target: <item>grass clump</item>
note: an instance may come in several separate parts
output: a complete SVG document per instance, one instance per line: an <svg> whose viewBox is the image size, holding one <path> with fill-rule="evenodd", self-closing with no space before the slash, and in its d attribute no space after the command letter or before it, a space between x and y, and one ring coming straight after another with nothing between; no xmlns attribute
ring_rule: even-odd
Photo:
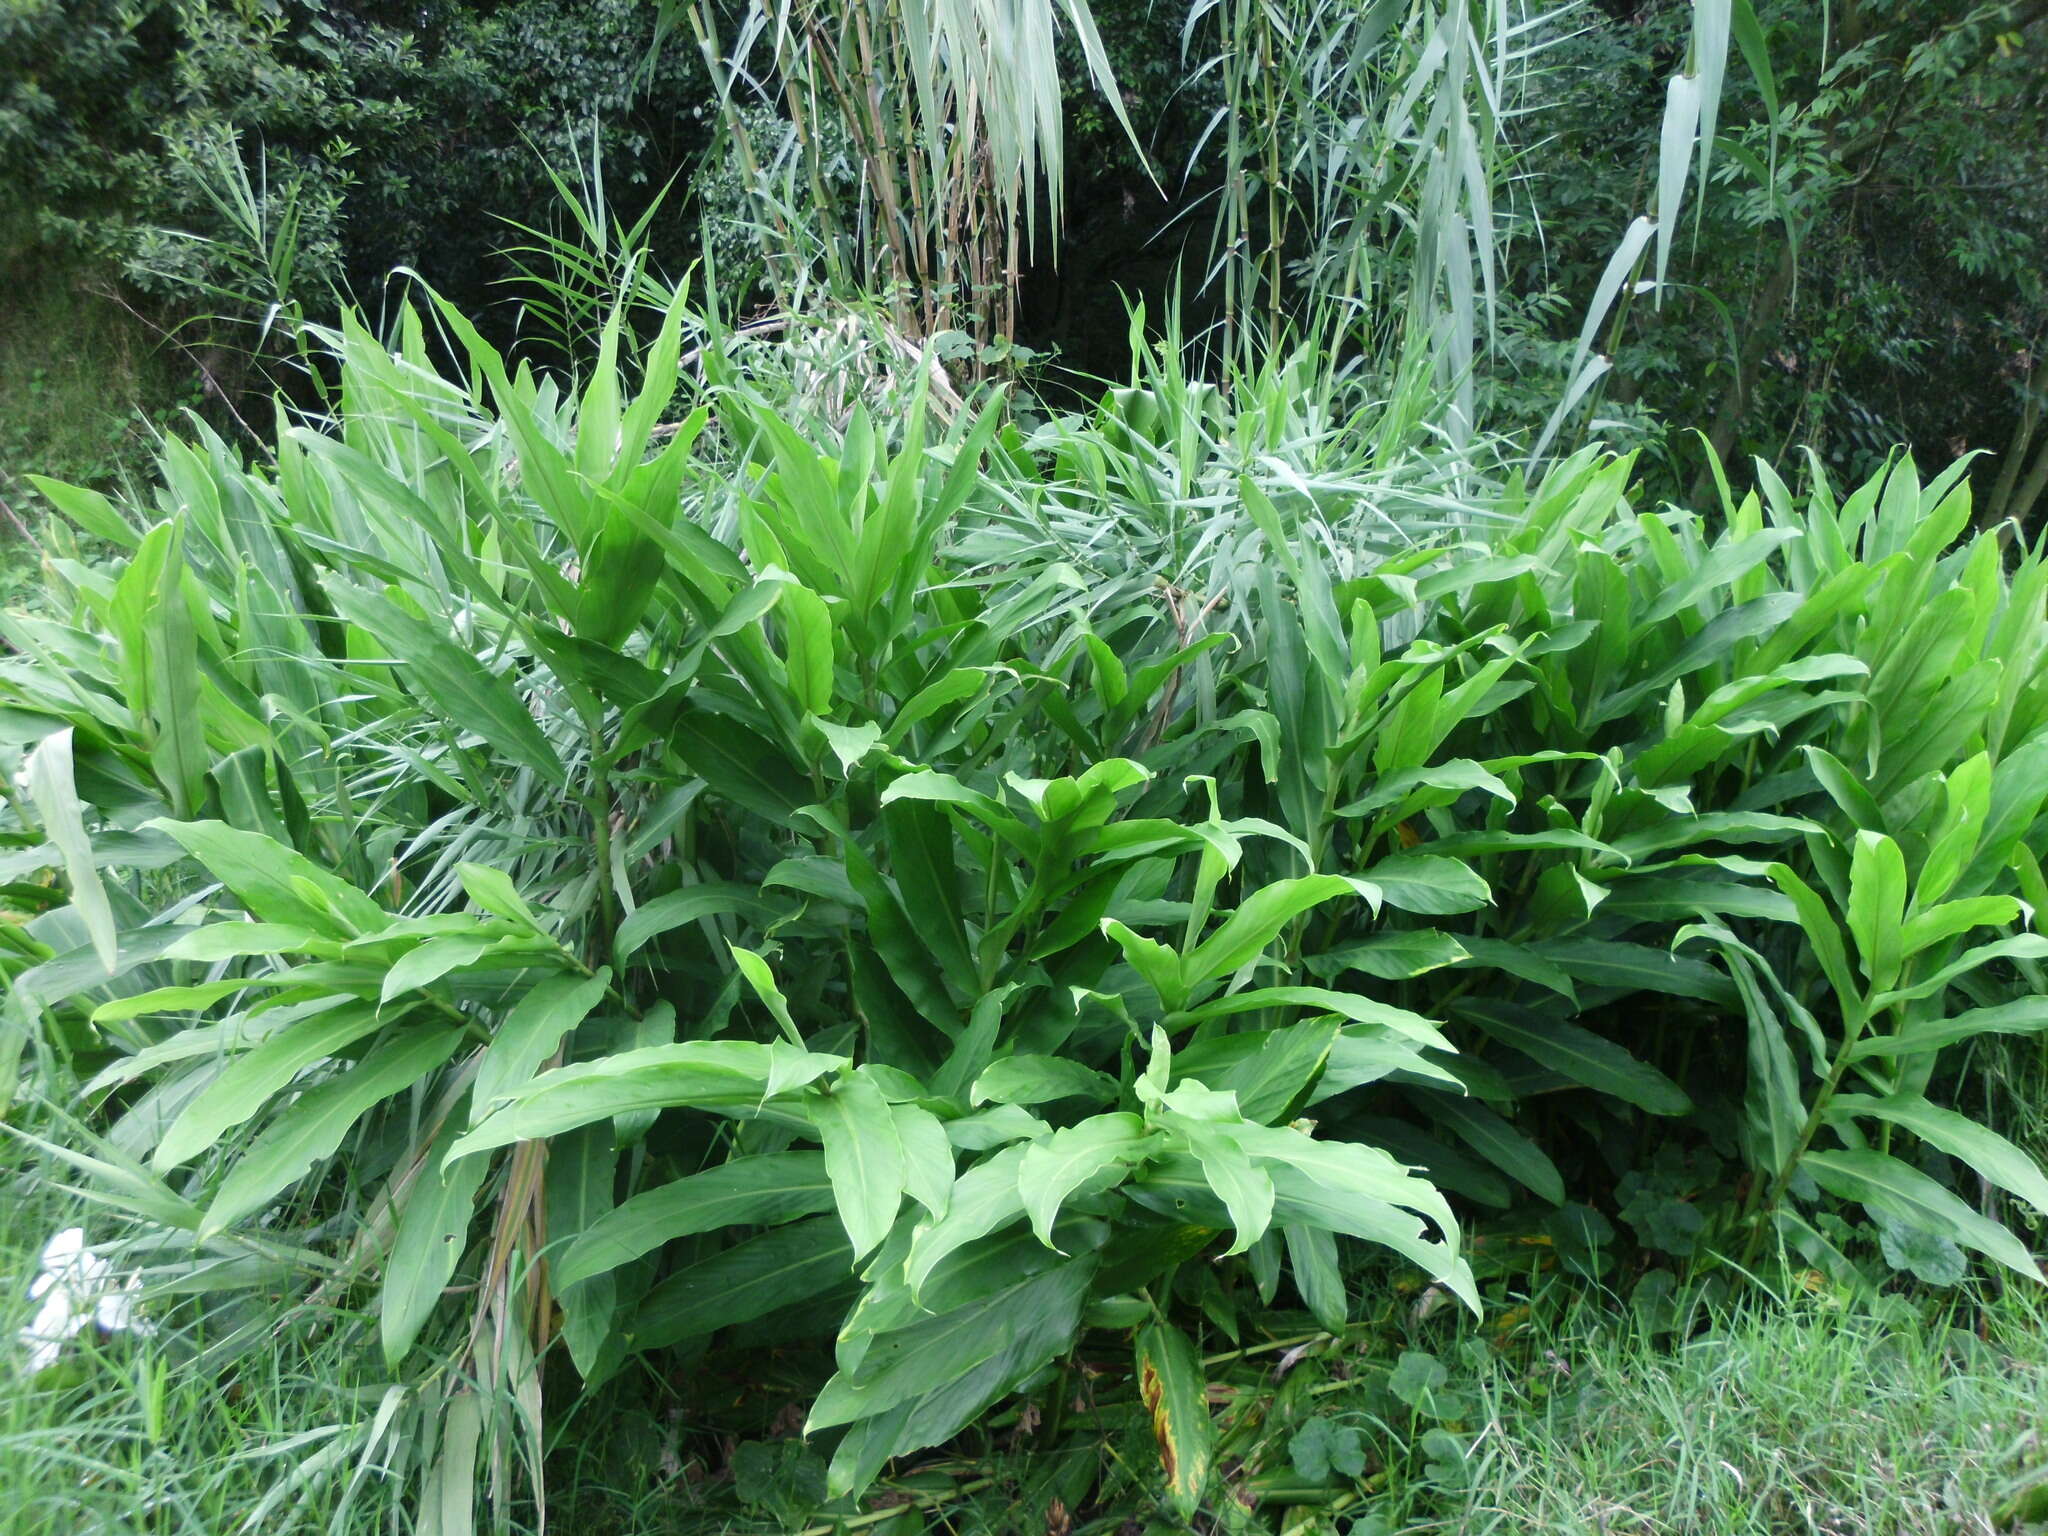
<svg viewBox="0 0 2048 1536"><path fill-rule="evenodd" d="M1604 1532L1619 1536L1775 1536L1799 1531L1854 1536L1990 1532L2015 1476L2036 1456L2048 1383L2048 1341L2037 1305L2014 1294L1984 1309L1917 1308L1894 1296L1877 1306L1804 1298L1785 1308L1751 1305L1708 1317L1701 1333L1663 1346L1606 1306L1584 1305L1520 1368L1497 1368L1485 1378L1486 1418L1461 1467L1464 1484L1411 1492L1406 1530Z"/></svg>
<svg viewBox="0 0 2048 1536"><path fill-rule="evenodd" d="M0 1136L0 1533L9 1536L227 1536L240 1532L365 1532L390 1528L400 1486L384 1464L393 1449L376 1422L384 1392L324 1312L284 1302L273 1288L236 1293L224 1261L198 1267L170 1253L140 1224L70 1191L49 1165L24 1155L24 1142ZM129 1317L97 1315L64 1342L44 1369L32 1349L50 1292L33 1295L53 1236L81 1228L92 1253L106 1263L110 1288L135 1275L142 1289ZM87 1312L94 1288L77 1287Z"/></svg>
<svg viewBox="0 0 2048 1536"><path fill-rule="evenodd" d="M181 384L189 371L162 350L159 338L142 321L93 290L94 278L77 270L59 271L19 258L4 266L7 292L0 299L0 491L25 521L39 516L40 506L20 480L31 472L67 480L102 485L144 475L150 466L155 433L151 423L199 397Z"/></svg>

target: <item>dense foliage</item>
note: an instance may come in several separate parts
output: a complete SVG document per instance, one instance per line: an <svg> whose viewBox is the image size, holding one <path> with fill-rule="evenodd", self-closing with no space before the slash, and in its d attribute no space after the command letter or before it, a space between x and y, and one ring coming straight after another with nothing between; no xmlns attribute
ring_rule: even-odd
<svg viewBox="0 0 2048 1536"><path fill-rule="evenodd" d="M437 1534L542 1515L565 1414L674 1401L662 1455L723 1466L742 1505L785 1524L856 1517L875 1479L1069 1424L1107 1447L1165 1520L1244 1530L1400 1463L1441 1491L1478 1474L1461 1430L1490 1367L1419 1347L1448 1314L1532 1316L1545 1287L1624 1286L1646 1338L1681 1333L1747 1286L1865 1296L2040 1274L2039 1119L1999 1100L2048 1032L2048 546L2023 533L2048 477L2039 424L2039 210L1997 179L2036 156L1971 130L1987 110L2039 120L2038 8L1861 7L1833 21L1734 0L1606 14L1236 0L1139 18L1069 0L693 5L164 3L10 11L0 257L25 281L0 336L36 329L58 269L176 342L204 409L160 442L144 490L0 474L0 513L38 497L37 592L0 616L0 1128L52 1193L121 1211L114 1245L67 1225L40 1246L30 1385L63 1392L88 1324L115 1342L168 1302L189 1379L218 1383L285 1332L370 1411L307 1432L243 1524L387 1480ZM1102 276L1160 226L1158 302L1118 317L1115 388L1034 370L1033 314L1101 330ZM1093 238L1115 251L1078 301L1028 265ZM1043 1469L1048 1536L1067 1536L1090 1469L1061 1451ZM1930 481L1892 435L1969 419ZM1983 176L1936 243L1929 180ZM1350 1377L1354 1340L1400 1352ZM1066 180L1108 204L1067 218ZM1924 366L1933 405L1886 372Z"/></svg>
<svg viewBox="0 0 2048 1536"><path fill-rule="evenodd" d="M2037 509L2048 460L2040 457L2041 343L2048 320L2048 226L2033 190L2043 179L2045 14L2038 5L1856 4L1831 19L1818 7L1759 4L1757 42L1769 61L1762 74L1732 76L1721 106L1719 185L1684 231L1672 267L1683 284L1660 304L1636 303L1604 339L1616 365L1605 391L1610 405L1708 433L1718 453L1777 458L1808 444L1841 473L1868 476L1901 441L1949 456L1990 449L1973 471L1985 516L2027 518ZM1610 240L1634 212L1632 184L1657 159L1662 67L1685 50L1682 7L1605 6L1553 50L1539 82L1525 169L1545 240L1524 246L1520 290L1574 296L1591 286ZM1709 487L1689 463L1671 469L1701 497Z"/></svg>
<svg viewBox="0 0 2048 1536"><path fill-rule="evenodd" d="M251 234L219 199L239 168L257 192L260 237L292 222L296 271L283 275L293 296L318 299L330 288L353 289L369 304L395 267L428 270L452 290L481 299L508 218L541 219L554 197L545 167L589 158L592 129L620 193L666 183L707 142L701 70L679 52L648 68L654 18L630 0L564 6L551 0L431 0L427 5L284 0L249 6L197 0L92 0L84 5L32 0L0 13L0 260L103 260L146 293L217 310L222 284L242 286L216 245L246 245Z"/></svg>
<svg viewBox="0 0 2048 1536"><path fill-rule="evenodd" d="M872 291L913 338L940 337L976 370L1024 345L1114 377L1125 369L1119 289L1178 299L1231 335L1298 327L1383 361L1431 349L1444 379L1469 379L1463 425L1540 439L1565 400L1606 439L1645 447L1650 481L1700 502L1711 489L1686 433L1697 426L1730 464L1811 444L1837 476L1864 479L1907 440L1929 461L1989 449L1971 470L1986 515L2030 517L2048 483L2041 419L2044 239L2038 202L2045 13L2022 2L1859 5L1833 23L1823 6L1665 3L1525 14L1497 5L1357 13L1300 0L1149 6L1043 6L998 25L973 8L813 7L763 28L730 6L542 0L436 0L428 6L199 0L61 6L41 0L0 16L0 257L11 277L0 328L51 370L92 331L44 294L51 271L81 274L143 315L130 350L176 335L208 373L210 410L270 385L236 360L280 302L332 321L341 290L379 309L388 272L411 267L459 300L499 345L537 330L506 227L560 228L559 184L598 167L628 223L671 183L679 189L642 233L668 271L714 253L723 304ZM944 68L904 69L924 31L965 42L933 58L985 54L1004 94ZM197 314L257 322L242 330L184 324ZM25 386L0 377L0 400L18 415ZM1699 136L1703 191L1681 173ZM1652 242L1627 234L1638 216L1656 220ZM885 82L871 107L849 80Z"/></svg>
<svg viewBox="0 0 2048 1536"><path fill-rule="evenodd" d="M217 438L168 445L154 509L45 482L50 501L119 557L52 562L53 612L6 616L0 695L20 787L11 791L8 1043L43 1098L90 1106L84 1141L46 1147L168 1235L157 1261L232 1319L252 1286L357 1298L421 1430L399 1441L446 1500L540 1466L542 1369L557 1343L591 1383L638 1355L808 1338L828 1347L808 1425L836 1439L829 1497L857 1494L891 1457L944 1441L1063 1359L1083 1330L1125 1330L1183 1515L1211 1495L1213 1434L1189 1325L1291 1300L1327 1329L1401 1273L1476 1307L1466 1228L1542 1234L1586 1266L1620 1220L1648 1261L1900 1267L1953 1281L1964 1249L2032 1277L2035 1261L1955 1172L2048 1211L2048 1179L1952 1091L1954 1060L1980 1037L2042 1030L2041 756L2048 751L2048 563L1970 529L1960 469L1925 487L1905 462L1845 496L1778 484L1707 516L1634 505L1629 460L1577 453L1532 487L1478 495L1461 464L1300 356L1219 395L1164 355L1089 411L1026 429L994 394L955 414L914 371L873 402L810 394L744 339L704 331L676 299L623 389L617 316L580 391L503 362L452 307L438 313L469 354L466 383L436 373L415 318L393 351L353 324L333 336L341 415L279 436L275 469L247 467ZM671 410L687 331L704 375Z"/></svg>

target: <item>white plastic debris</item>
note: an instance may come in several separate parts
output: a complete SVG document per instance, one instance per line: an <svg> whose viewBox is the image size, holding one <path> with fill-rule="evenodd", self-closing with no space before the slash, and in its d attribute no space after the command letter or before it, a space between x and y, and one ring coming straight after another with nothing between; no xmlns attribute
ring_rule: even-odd
<svg viewBox="0 0 2048 1536"><path fill-rule="evenodd" d="M65 1343L91 1323L104 1333L149 1334L154 1327L139 1315L136 1305L141 1278L131 1274L122 1284L114 1285L109 1263L86 1248L84 1229L72 1226L57 1233L43 1247L38 1274L31 1284L28 1297L39 1304L31 1321L18 1332L31 1376L57 1363Z"/></svg>

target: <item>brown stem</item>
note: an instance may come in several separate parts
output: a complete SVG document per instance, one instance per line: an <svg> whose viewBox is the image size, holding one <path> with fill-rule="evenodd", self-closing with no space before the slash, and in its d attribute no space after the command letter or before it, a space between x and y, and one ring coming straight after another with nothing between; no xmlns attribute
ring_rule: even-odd
<svg viewBox="0 0 2048 1536"><path fill-rule="evenodd" d="M2001 471L1980 517L1980 526L1991 526L2008 518L2020 481L2028 452L2040 420L2044 387L2048 387L2048 360L2038 357L2024 387L2021 413L2003 456Z"/></svg>
<svg viewBox="0 0 2048 1536"><path fill-rule="evenodd" d="M114 288L97 286L88 290L114 303L138 321L157 333L164 341L178 349L202 376L209 391L217 398L267 462L275 464L275 455L267 439L253 428L236 407L230 393L207 364L202 354L179 337L174 330L168 329L138 310Z"/></svg>
<svg viewBox="0 0 2048 1536"><path fill-rule="evenodd" d="M2006 510L2005 515L2018 523L2024 525L2032 509L2048 488L2048 442L2044 442L2037 453L2032 466Z"/></svg>
<svg viewBox="0 0 2048 1536"><path fill-rule="evenodd" d="M1736 443L1770 342L1775 337L1778 320L1791 293L1797 266L1795 247L1789 239L1782 245L1778 266L1753 301L1746 319L1740 353L1715 415L1708 437L1716 461L1725 463ZM1703 465L1693 484L1689 498L1696 503L1704 502L1714 491L1711 469Z"/></svg>

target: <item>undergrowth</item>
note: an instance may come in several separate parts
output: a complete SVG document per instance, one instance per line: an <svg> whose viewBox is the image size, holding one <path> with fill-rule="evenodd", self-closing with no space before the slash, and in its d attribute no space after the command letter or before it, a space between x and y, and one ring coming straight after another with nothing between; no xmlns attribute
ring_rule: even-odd
<svg viewBox="0 0 2048 1536"><path fill-rule="evenodd" d="M402 1486L435 1536L514 1526L591 1483L703 1491L710 1517L863 1528L1007 1490L990 1461L1038 1448L1022 1497L1054 1536L1074 1520L1289 1532L1302 1509L1401 1519L1474 1476L1488 1426L1521 1413L1456 1312L1506 1335L1555 1299L1517 1276L1531 1252L1661 1318L1765 1287L1967 1294L1973 1256L2031 1283L2048 1178L2009 1137L1983 1064L2047 1033L2048 560L1976 527L1960 469L1923 484L1910 460L1840 493L1820 475L1699 510L1639 505L1630 460L1583 449L1528 483L1443 447L1425 374L1388 390L1310 349L1207 384L1164 345L1089 410L1039 419L990 388L959 397L915 350L856 390L806 360L850 331L762 349L675 293L636 331L621 301L574 385L506 362L451 305L406 313L395 336L315 331L336 414L281 426L273 467L208 432L166 444L151 498L34 482L105 559L50 558L42 612L0 614L7 819L0 827L0 1048L42 1166L145 1225L91 1260L141 1272L194 1392L231 1392L246 1350L353 1394L311 1433L263 1422L266 1497L340 1510L371 1481ZM1349 1417L1298 1412L1319 1376ZM466 356L458 375L437 363L430 324Z"/></svg>
<svg viewBox="0 0 2048 1536"><path fill-rule="evenodd" d="M144 1226L79 1197L49 1165L25 1156L22 1142L0 1135L0 1394L0 1531L11 1536L229 1536L240 1531L361 1533L392 1528L400 1488L363 1449L385 1392L336 1329L334 1314L256 1291L237 1316L201 1320L188 1292L164 1284L160 1248ZM68 1342L58 1366L36 1375L28 1370L28 1341L49 1294L33 1295L51 1239L73 1227L109 1259L112 1276L140 1275L146 1290L125 1327L109 1331L95 1316ZM343 1473L310 1504L293 1468L324 1449Z"/></svg>
<svg viewBox="0 0 2048 1536"><path fill-rule="evenodd" d="M187 358L171 354L152 326L112 301L89 272L47 270L20 259L6 268L6 291L0 294L0 494L31 529L41 520L41 505L21 479L30 472L101 486L146 476L153 457L157 423L169 420L179 407L200 402L203 380ZM21 537L0 518L0 537Z"/></svg>

